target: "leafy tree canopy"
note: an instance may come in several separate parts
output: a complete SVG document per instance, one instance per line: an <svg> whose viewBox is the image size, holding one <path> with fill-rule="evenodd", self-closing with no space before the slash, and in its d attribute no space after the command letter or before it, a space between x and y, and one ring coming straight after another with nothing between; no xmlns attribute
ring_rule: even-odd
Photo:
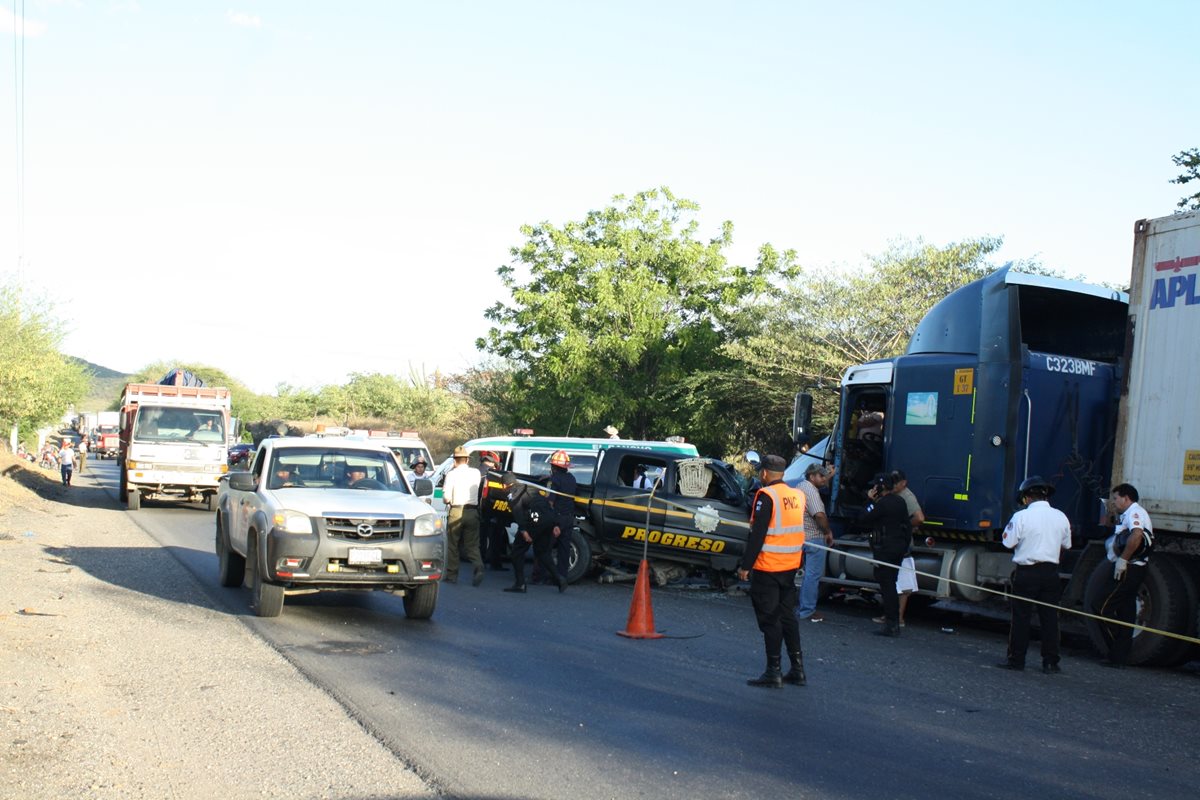
<svg viewBox="0 0 1200 800"><path fill-rule="evenodd" d="M1194 181L1200 181L1200 148L1192 148L1181 152L1172 157L1174 164L1184 168L1184 172L1169 182L1184 185ZM1184 197L1177 203L1177 207L1183 210L1193 210L1200 209L1200 190L1194 194Z"/></svg>
<svg viewBox="0 0 1200 800"><path fill-rule="evenodd" d="M728 339L736 311L746 299L767 293L774 279L793 275L794 254L764 246L754 267L731 265L723 252L732 242L732 223L724 222L715 238L699 238L698 205L662 189L615 197L610 206L559 226L546 222L521 228L525 243L511 250L512 263L497 270L512 300L495 304L486 314L496 325L476 343L480 349L509 362L512 368L509 398L526 423L543 432L597 435L606 424L614 424L630 437L660 437L684 431L682 426L695 422L692 414L663 402L671 388L692 371L722 361L721 347Z"/></svg>
<svg viewBox="0 0 1200 800"><path fill-rule="evenodd" d="M985 260L1002 244L1000 238L984 237L938 247L921 241L896 243L855 271L806 270L772 302L758 305L752 326L726 343L722 352L732 363L732 368L698 371L679 387L692 403L725 410L731 439L728 448L757 447L790 454L790 426L795 392L808 389L814 396L814 428L829 430L837 413L839 379L848 367L902 353L919 321L933 305L955 289L996 269ZM1023 268L1045 271L1028 263Z"/></svg>
<svg viewBox="0 0 1200 800"><path fill-rule="evenodd" d="M53 423L86 394L89 379L85 369L77 362L62 355L58 349L62 338L62 329L52 315L52 306L45 301L28 302L21 289L12 285L0 285L0 420L6 427L17 424L27 429Z"/></svg>

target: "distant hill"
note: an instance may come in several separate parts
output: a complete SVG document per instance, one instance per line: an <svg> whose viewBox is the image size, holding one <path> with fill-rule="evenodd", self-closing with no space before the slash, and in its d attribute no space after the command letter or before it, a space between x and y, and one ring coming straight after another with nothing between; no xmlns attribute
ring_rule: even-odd
<svg viewBox="0 0 1200 800"><path fill-rule="evenodd" d="M80 412L92 412L112 409L119 400L125 384L129 382L131 375L110 369L73 356L66 357L82 366L92 377L90 392L79 403L76 410Z"/></svg>

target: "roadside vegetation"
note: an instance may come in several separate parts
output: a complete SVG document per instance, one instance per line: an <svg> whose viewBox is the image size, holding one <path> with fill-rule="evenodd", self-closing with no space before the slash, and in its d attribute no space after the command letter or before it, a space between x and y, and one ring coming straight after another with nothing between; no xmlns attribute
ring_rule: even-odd
<svg viewBox="0 0 1200 800"><path fill-rule="evenodd" d="M26 302L18 286L0 289L0 423L19 426L24 441L35 428L57 421L73 403L77 410L116 409L124 381L156 381L176 366L232 391L234 415L242 420L249 440L280 431L311 432L321 425L390 430L418 430L439 458L466 439L527 426L539 434L597 436L611 424L626 438L660 438L680 434L708 454L731 456L748 448L787 453L794 394L807 389L814 395L814 432L830 428L836 411L838 382L847 366L901 353L926 310L953 290L1002 266L994 260L1003 239L990 235L939 245L920 240L896 242L880 253L841 265L801 265L794 250L759 243L753 263L735 264L728 254L734 240L734 223L702 221L700 206L663 188L615 198L582 219L526 225L497 274L509 296L482 312L492 325L477 342L481 361L461 374L352 374L345 384L313 387L281 385L271 394L258 394L217 366L169 361L149 364L134 375L122 376L60 354L61 335L48 305ZM1024 271L1056 274L1034 261L1013 265Z"/></svg>

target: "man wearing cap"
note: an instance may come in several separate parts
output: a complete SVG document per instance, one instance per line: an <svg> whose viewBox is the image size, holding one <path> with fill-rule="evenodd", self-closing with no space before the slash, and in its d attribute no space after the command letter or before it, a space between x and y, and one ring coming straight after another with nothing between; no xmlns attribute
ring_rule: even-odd
<svg viewBox="0 0 1200 800"><path fill-rule="evenodd" d="M443 582L456 583L458 578L460 555L464 552L466 558L473 566L473 585L478 586L484 579L483 565L479 543L479 524L478 505L481 477L480 471L468 465L469 453L466 448L459 446L453 452L454 466L446 475L443 485L443 499L448 509L448 536L446 569Z"/></svg>
<svg viewBox="0 0 1200 800"><path fill-rule="evenodd" d="M804 572L796 615L800 619L808 619L814 622L821 622L824 616L816 610L820 580L824 576L827 552L818 545L833 546L833 534L825 510L820 491L828 486L834 472L834 467L816 461L807 466L804 479L797 488L805 495L804 525L806 537L804 547Z"/></svg>
<svg viewBox="0 0 1200 800"><path fill-rule="evenodd" d="M513 544L511 557L514 574L514 584L502 591L516 593L525 593L527 589L524 570L524 564L527 552L532 546L536 563L541 566L546 575L554 578L560 593L566 591L567 583L565 579L558 577L552 555L555 540L561 533L555 512L544 493L518 480L512 471L503 473L502 481L508 503L518 528Z"/></svg>
<svg viewBox="0 0 1200 800"><path fill-rule="evenodd" d="M803 557L805 496L782 481L787 465L781 456L765 455L760 464L760 475L763 486L754 495L749 533L738 575L740 580L750 580L750 595L759 628L763 633L767 665L761 677L747 681L749 686L779 688L786 682L795 685L805 685L806 677L803 665L799 628L795 615L797 596L795 578ZM792 669L784 676L781 670L781 643L786 645Z"/></svg>
<svg viewBox="0 0 1200 800"><path fill-rule="evenodd" d="M614 426L610 424L604 428L604 432L607 434L609 439L619 439L619 430Z"/></svg>
<svg viewBox="0 0 1200 800"><path fill-rule="evenodd" d="M503 494L497 473L500 466L497 455L489 451L481 451L480 458L481 479L478 504L480 516L480 528L481 554L484 561L494 572L505 569L503 561L508 551L507 525L497 517L496 503L503 500Z"/></svg>
<svg viewBox="0 0 1200 800"><path fill-rule="evenodd" d="M1041 651L1044 674L1059 673L1059 624L1056 606L1062 596L1062 585L1058 566L1061 552L1071 548L1071 525L1066 515L1048 503L1055 490L1051 484L1036 475L1027 478L1019 488L1020 501L1027 507L1015 513L1004 530L1002 543L1013 552L1014 570L1012 580L1011 620L1007 658L997 666L1016 671L1024 669L1029 640L1030 618L1034 604L1015 598L1020 597L1038 601L1037 609L1040 625Z"/></svg>

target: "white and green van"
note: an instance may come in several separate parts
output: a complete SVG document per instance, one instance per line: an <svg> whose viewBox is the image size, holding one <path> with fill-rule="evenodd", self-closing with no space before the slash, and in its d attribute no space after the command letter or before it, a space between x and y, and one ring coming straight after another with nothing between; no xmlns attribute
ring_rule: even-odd
<svg viewBox="0 0 1200 800"><path fill-rule="evenodd" d="M512 471L518 474L537 477L550 474L549 457L558 450L566 451L571 461L570 471L580 484L590 484L600 451L608 448L643 449L661 454L695 457L699 455L695 445L678 441L661 441L596 438L510 435L478 438L467 442L462 446L471 454L470 465L478 468L481 453L490 452L497 457L499 471ZM440 486L442 476L453 466L452 458L441 463L434 473L434 486Z"/></svg>

